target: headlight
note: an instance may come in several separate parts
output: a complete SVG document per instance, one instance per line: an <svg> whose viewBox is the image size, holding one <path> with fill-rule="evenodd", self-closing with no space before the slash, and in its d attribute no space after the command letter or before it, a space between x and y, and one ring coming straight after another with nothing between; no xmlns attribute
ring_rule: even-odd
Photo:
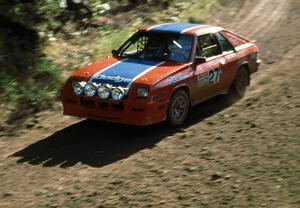
<svg viewBox="0 0 300 208"><path fill-rule="evenodd" d="M149 94L149 92L147 88L138 87L137 90L137 96L142 98L146 98Z"/></svg>
<svg viewBox="0 0 300 208"><path fill-rule="evenodd" d="M95 96L97 92L97 86L95 84L91 83L87 83L84 87L84 91L85 95L89 96L90 97Z"/></svg>
<svg viewBox="0 0 300 208"><path fill-rule="evenodd" d="M72 82L72 86L73 90L76 95L80 96L82 95L84 90L84 85L85 87L86 83L85 81L73 80Z"/></svg>
<svg viewBox="0 0 300 208"><path fill-rule="evenodd" d="M101 85L98 89L98 94L101 99L107 99L110 95L111 91L111 87L109 85L105 84Z"/></svg>
<svg viewBox="0 0 300 208"><path fill-rule="evenodd" d="M115 100L121 100L124 96L124 89L120 87L115 88L113 89L111 95L112 93L112 98Z"/></svg>

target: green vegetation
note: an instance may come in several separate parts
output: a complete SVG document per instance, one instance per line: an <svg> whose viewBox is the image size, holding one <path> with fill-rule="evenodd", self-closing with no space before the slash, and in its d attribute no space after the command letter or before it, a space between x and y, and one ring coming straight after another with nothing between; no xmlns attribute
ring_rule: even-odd
<svg viewBox="0 0 300 208"><path fill-rule="evenodd" d="M143 25L149 25L164 22L193 22L204 23L209 13L218 0L192 0L184 2L177 0L156 0L148 1L122 0L118 1L104 0L90 0L87 4L75 3L71 0L63 1L44 1L22 0L6 1L0 0L0 76L0 98L3 103L8 103L20 111L28 109L40 110L51 106L55 101L66 78L72 71L109 54L112 49L116 48L124 41L139 27Z"/></svg>
<svg viewBox="0 0 300 208"><path fill-rule="evenodd" d="M132 29L125 28L119 31L116 31L109 35L105 35L101 38L99 40L95 40L94 47L93 59L98 59L99 57L103 57L109 54L113 50L111 49L116 49L121 46L120 45L124 43L129 36L130 36L133 31Z"/></svg>
<svg viewBox="0 0 300 208"><path fill-rule="evenodd" d="M208 15L211 10L215 5L217 1L218 0L203 0L199 1L196 1L193 5L193 6L186 8L180 15L181 19L183 19L186 21L196 23L205 23Z"/></svg>
<svg viewBox="0 0 300 208"><path fill-rule="evenodd" d="M34 69L29 72L25 73L25 77L22 76L22 74L18 75L14 75L8 74L2 71L0 73L1 78L0 85L3 91L3 95L2 102L10 103L14 103L18 110L25 110L31 108L34 110L39 110L46 107L50 107L54 100L57 95L57 90L61 87L62 83L62 79L58 71L46 60L40 59Z"/></svg>

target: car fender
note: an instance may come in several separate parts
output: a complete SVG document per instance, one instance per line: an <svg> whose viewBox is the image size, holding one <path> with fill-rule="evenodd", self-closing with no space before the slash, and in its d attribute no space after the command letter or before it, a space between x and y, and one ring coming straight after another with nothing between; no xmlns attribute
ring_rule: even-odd
<svg viewBox="0 0 300 208"><path fill-rule="evenodd" d="M177 85L172 89L171 96L177 91L177 90L182 89L186 91L189 97L191 96L189 96L190 94L190 87L185 83L181 83Z"/></svg>

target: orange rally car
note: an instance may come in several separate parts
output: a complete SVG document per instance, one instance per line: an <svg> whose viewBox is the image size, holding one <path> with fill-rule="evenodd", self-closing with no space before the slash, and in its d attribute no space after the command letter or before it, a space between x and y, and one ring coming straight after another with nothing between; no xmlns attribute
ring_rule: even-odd
<svg viewBox="0 0 300 208"><path fill-rule="evenodd" d="M72 76L68 79L62 91L61 98L65 115L77 116L91 119L135 125L148 125L167 120L170 124L175 126L183 123L191 106L215 96L224 93L232 93L239 97L243 96L250 81L250 75L257 71L260 63L257 45L234 33L220 27L207 25L186 23L168 23L149 27L141 28L118 49L112 51L112 56L105 58L74 72Z"/></svg>

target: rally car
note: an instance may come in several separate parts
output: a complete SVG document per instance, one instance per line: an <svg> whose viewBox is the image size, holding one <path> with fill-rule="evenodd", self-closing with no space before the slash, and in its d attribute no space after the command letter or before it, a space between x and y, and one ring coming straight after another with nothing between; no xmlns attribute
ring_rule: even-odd
<svg viewBox="0 0 300 208"><path fill-rule="evenodd" d="M63 89L61 98L63 105L63 111L65 115L77 116L97 120L134 125L149 125L166 120L173 126L181 125L185 120L191 106L220 94L229 93L239 97L243 96L250 81L250 75L258 70L260 62L258 55L258 49L253 41L249 41L243 37L220 27L200 24L182 23L168 23L141 28L118 49L112 51L112 55L87 66L75 72L67 81Z"/></svg>

